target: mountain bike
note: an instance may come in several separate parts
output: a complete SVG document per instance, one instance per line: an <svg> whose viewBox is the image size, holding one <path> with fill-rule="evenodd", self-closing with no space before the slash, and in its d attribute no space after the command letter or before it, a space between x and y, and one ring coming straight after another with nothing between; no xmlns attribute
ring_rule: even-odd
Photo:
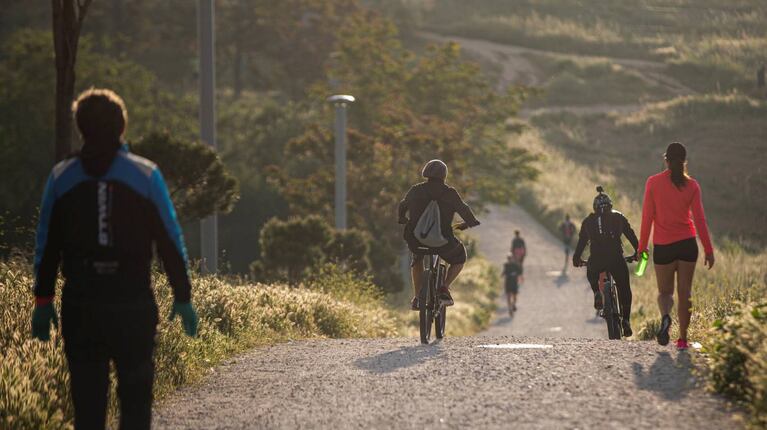
<svg viewBox="0 0 767 430"><path fill-rule="evenodd" d="M622 319L622 311L619 305L617 287L609 272L601 272L600 279L604 274L604 283L600 283L600 290L603 300L603 306L598 315L605 319L608 331L608 338L612 340L619 340L623 337ZM634 261L634 256L624 258L628 262ZM587 262L581 260L580 268L586 266Z"/></svg>
<svg viewBox="0 0 767 430"><path fill-rule="evenodd" d="M424 256L424 285L420 288L418 301L419 305L419 313L420 339L422 344L428 344L430 340L432 325L434 326L436 339L442 339L445 335L447 307L440 303L437 293L444 285L447 269L447 264L441 259L439 255L429 248L420 248L423 250L433 252ZM464 230L469 227L465 223L454 224L452 229L459 230Z"/></svg>

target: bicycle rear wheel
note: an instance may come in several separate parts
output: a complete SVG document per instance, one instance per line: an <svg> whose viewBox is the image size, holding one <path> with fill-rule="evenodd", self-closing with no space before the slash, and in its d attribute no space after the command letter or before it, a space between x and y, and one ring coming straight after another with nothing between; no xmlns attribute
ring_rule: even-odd
<svg viewBox="0 0 767 430"><path fill-rule="evenodd" d="M431 294L431 289L433 284L431 281L431 272L427 271L424 275L425 283L422 287L419 294L419 309L420 331L420 339L422 344L428 344L430 339L433 316L433 294Z"/></svg>

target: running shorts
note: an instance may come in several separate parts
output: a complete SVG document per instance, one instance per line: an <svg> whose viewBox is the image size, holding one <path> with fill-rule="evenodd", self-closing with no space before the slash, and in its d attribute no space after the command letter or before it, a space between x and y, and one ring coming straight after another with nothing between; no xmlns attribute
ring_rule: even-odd
<svg viewBox="0 0 767 430"><path fill-rule="evenodd" d="M699 250L697 242L695 237L663 245L654 245L653 252L653 263L663 265L673 263L674 261L697 262Z"/></svg>

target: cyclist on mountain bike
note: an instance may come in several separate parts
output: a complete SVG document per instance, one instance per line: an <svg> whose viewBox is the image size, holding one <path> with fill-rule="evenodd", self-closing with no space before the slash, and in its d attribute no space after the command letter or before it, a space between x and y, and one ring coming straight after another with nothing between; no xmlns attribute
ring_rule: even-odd
<svg viewBox="0 0 767 430"><path fill-rule="evenodd" d="M630 322L632 295L630 285L628 268L624 257L621 239L622 234L626 237L634 248L634 259L638 248L638 239L625 215L612 209L612 201L601 187L597 187L598 193L593 202L593 212L584 219L580 230L579 237L573 257L573 265L578 268L581 264L581 257L586 245L590 243L590 256L587 263L587 277L594 294L594 307L598 310L602 308L602 297L598 287L601 272L609 272L612 276L618 289L618 297L623 316L622 326L625 337L630 337L632 333Z"/></svg>
<svg viewBox="0 0 767 430"><path fill-rule="evenodd" d="M445 183L448 171L447 165L439 159L428 161L422 170L422 175L427 181L413 185L399 204L398 211L398 222L405 225L404 230L404 238L412 254L411 271L414 293L411 305L412 310L418 310L418 294L423 282L423 271L422 264L424 256L428 254L438 254L449 266L443 287L438 292L440 301L446 306L450 306L454 303L449 291L450 286L460 273L467 258L466 250L462 242L456 238L453 232L452 221L456 212L465 221L457 228L462 229L476 226L480 224L470 208L463 200L457 191ZM445 245L435 249L426 247L416 239L414 232L417 222L432 200L437 202L440 215L440 229L443 236L449 242Z"/></svg>

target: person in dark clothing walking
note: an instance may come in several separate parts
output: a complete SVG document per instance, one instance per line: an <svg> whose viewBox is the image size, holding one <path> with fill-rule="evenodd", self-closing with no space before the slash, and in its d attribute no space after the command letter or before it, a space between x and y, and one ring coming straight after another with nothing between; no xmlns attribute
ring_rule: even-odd
<svg viewBox="0 0 767 430"><path fill-rule="evenodd" d="M505 280L505 292L507 296L507 303L510 316L517 310L516 303L519 286L522 282L523 269L522 264L518 257L512 254L509 254L507 263L504 264L503 272L502 274Z"/></svg>
<svg viewBox="0 0 767 430"><path fill-rule="evenodd" d="M565 269L566 269L568 257L569 257L572 246L572 241L575 235L576 230L576 226L571 220L569 214L566 214L564 221L560 224L559 228L564 246L565 256Z"/></svg>
<svg viewBox="0 0 767 430"><path fill-rule="evenodd" d="M465 221L458 228L463 230L480 224L469 206L465 203L456 190L445 183L448 171L446 163L436 159L428 162L422 170L422 176L428 180L412 186L398 206L398 223L405 225L403 236L412 254L411 271L414 294L411 304L412 310L418 310L418 294L423 281L423 259L426 254L437 253L449 266L446 275L443 288L438 291L440 301L447 306L454 304L448 288L459 275L467 258L466 250L462 242L454 236L452 222L456 213ZM419 219L432 201L436 201L439 209L440 231L448 243L438 248L430 248L419 242L414 232Z"/></svg>
<svg viewBox="0 0 767 430"><path fill-rule="evenodd" d="M757 71L757 89L761 89L765 87L765 76L767 68L767 66L763 64Z"/></svg>
<svg viewBox="0 0 767 430"><path fill-rule="evenodd" d="M524 261L526 254L526 245L524 240L521 236L519 230L515 230L514 233L515 235L511 243L511 248L510 250L512 255L517 258L519 264L522 265Z"/></svg>
<svg viewBox="0 0 767 430"><path fill-rule="evenodd" d="M43 194L37 233L34 267L35 279L35 305L32 318L32 336L44 342L50 339L50 324L59 325L54 306L55 284L60 264L64 280L61 303L62 336L70 374L70 387L74 405L76 429L101 429L105 428L110 361L114 362L117 373L121 429L150 429L154 366L153 357L158 311L151 285L151 261L155 244L173 290L174 300L171 318L180 313L186 334L196 336L198 318L192 305L186 249L170 196L162 175L154 163L130 153L121 142L128 120L123 100L111 90L91 89L81 94L73 106L74 116L84 144L80 153L59 163L52 169Z"/></svg>
<svg viewBox="0 0 767 430"><path fill-rule="evenodd" d="M602 308L602 297L599 289L600 273L609 272L615 281L618 291L618 297L623 316L623 326L624 336L630 337L632 333L630 321L632 296L628 268L623 253L621 236L625 236L634 248L634 259L638 248L638 239L625 215L612 209L612 202L601 186L597 188L598 193L593 202L593 212L585 218L580 229L579 238L573 256L573 265L578 268L581 264L581 257L586 245L590 244L590 254L587 264L587 277L594 294L594 306L597 310Z"/></svg>

